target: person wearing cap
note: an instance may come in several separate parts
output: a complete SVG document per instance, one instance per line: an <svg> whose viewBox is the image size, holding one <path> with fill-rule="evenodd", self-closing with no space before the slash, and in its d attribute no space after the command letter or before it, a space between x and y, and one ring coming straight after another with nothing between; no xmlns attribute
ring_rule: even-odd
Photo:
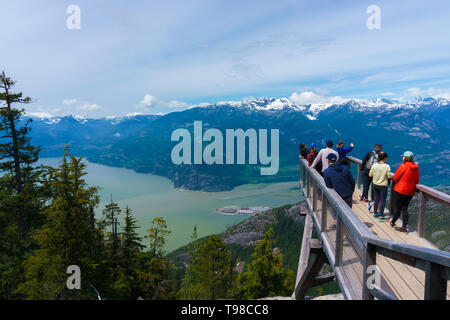
<svg viewBox="0 0 450 320"><path fill-rule="evenodd" d="M408 212L408 207L415 192L416 186L420 181L419 174L419 166L414 161L414 155L411 151L407 151L402 155L403 159L403 162L396 171L393 178L395 184L393 192L394 208L394 215L390 223L393 228L401 213L402 216L402 227L396 229L403 232L408 232L407 228L409 215Z"/></svg>
<svg viewBox="0 0 450 320"><path fill-rule="evenodd" d="M330 154L335 154L337 159L338 153L334 150L333 149L333 143L330 139L326 144L326 148L320 150L316 158L313 162L311 166L311 167L315 167L318 163L320 160L322 163L322 170L318 172L323 176L323 172L328 168L328 163L327 156Z"/></svg>
<svg viewBox="0 0 450 320"><path fill-rule="evenodd" d="M338 155L331 153L326 157L328 165L329 165L323 174L325 183L328 188L333 188L350 207L352 207L352 196L354 192L355 186L355 181L349 169L337 161Z"/></svg>
<svg viewBox="0 0 450 320"><path fill-rule="evenodd" d="M345 141L339 141L339 142L337 145L338 159L340 161L346 159L347 159L346 154L350 153L353 149L355 144L351 143L349 148L344 148Z"/></svg>

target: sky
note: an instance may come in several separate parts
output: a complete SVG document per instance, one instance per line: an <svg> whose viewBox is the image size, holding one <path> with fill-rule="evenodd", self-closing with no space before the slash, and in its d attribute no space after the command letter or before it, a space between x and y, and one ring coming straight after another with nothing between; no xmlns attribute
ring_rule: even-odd
<svg viewBox="0 0 450 320"><path fill-rule="evenodd" d="M161 114L216 102L261 97L287 97L301 103L347 98L372 98L411 99L418 96L450 98L450 2L446 0L413 1L281 0L223 0L185 0L179 1L125 0L0 0L0 65L0 69L17 81L16 89L36 100L25 108L28 113L42 116L76 114L87 117L121 116L134 113ZM66 10L74 5L80 9L80 29L68 29L67 21L74 23L73 13ZM372 22L373 11L366 12L374 4L380 9L379 28L368 28L367 21Z"/></svg>

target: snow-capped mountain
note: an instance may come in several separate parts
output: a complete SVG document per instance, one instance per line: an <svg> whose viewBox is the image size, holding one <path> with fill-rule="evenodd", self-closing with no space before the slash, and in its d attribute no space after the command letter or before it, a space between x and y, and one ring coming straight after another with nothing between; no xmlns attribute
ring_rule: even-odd
<svg viewBox="0 0 450 320"><path fill-rule="evenodd" d="M88 119L72 116L53 118L35 118L33 122L33 143L40 145L43 150L42 156L60 156L65 144L71 144L74 154L87 156L91 160L108 165L128 167L140 172L159 174L172 179L177 187L205 190L223 190L250 181L263 181L262 177L246 166L175 166L171 161L170 154L175 142L170 141L173 130L180 128L192 129L192 122L202 120L204 128L216 128L222 131L229 129L280 129L280 168L285 168L275 177L271 177L271 181L295 180L297 174L298 146L302 141L308 144L315 142L320 148L329 139L356 143L352 155L361 158L377 143L383 144L392 164L398 164L402 152L410 150L417 154L416 160L420 163L422 179L429 184L450 184L450 101L446 99L420 98L407 102L384 99L365 100L354 99L304 104L299 104L288 98L258 98L237 102L221 102L160 116L136 115L98 119Z"/></svg>

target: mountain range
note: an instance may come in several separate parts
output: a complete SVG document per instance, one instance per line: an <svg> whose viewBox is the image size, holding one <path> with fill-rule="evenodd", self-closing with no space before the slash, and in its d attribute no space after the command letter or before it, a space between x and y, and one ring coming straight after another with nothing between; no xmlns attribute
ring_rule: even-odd
<svg viewBox="0 0 450 320"><path fill-rule="evenodd" d="M361 158L377 143L381 143L385 152L389 154L389 161L394 171L401 161L401 154L407 150L413 151L419 164L422 182L429 185L450 185L450 141L450 100L442 98L418 98L409 102L401 102L387 99L363 100L355 99L334 103L297 104L286 98L258 98L237 102L228 101L189 109L160 116L150 115L134 115L96 119L88 119L74 115L62 117L32 117L32 143L42 147L41 157L61 156L64 145L70 144L73 155L85 156L90 161L111 166L130 168L138 172L162 175L172 180L177 188L208 191L223 191L245 183L290 181L298 179L298 146L302 141L308 145L313 142L321 149L330 138L336 144L339 139L356 146L350 155ZM175 129L185 128L192 133L194 121L202 121L204 129L215 128L224 133L226 129L280 129L280 171L274 176L260 176L260 165L184 165L174 165L171 160L171 150L178 142L171 142L171 134Z"/></svg>

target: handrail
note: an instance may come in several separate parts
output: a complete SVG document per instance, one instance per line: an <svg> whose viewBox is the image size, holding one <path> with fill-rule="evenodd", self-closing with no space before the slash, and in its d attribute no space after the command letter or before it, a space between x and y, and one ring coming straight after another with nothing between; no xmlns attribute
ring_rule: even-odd
<svg viewBox="0 0 450 320"><path fill-rule="evenodd" d="M376 258L378 254L425 271L425 299L445 299L447 282L450 278L450 253L446 252L381 238L373 234L370 230L336 192L335 190L327 188L323 179L317 171L309 167L306 160L300 159L300 183L307 199L309 210L314 222L315 227L322 240L324 251L328 258L338 279L345 297L352 298L372 299L376 297L380 299L395 298L392 294L380 288L376 290L365 285L368 277L367 270L370 265L376 265ZM348 232L349 241L358 246L358 258L363 267L363 279L359 279L362 286L362 292L355 292L355 288L350 288L351 280L343 278L351 276L341 267L343 232L339 224L343 224ZM326 216L329 205L335 213L337 229L336 234L336 242L334 250L330 245L330 240L325 231L326 227ZM437 198L447 203L449 196L426 186L418 185L418 190L432 199ZM317 203L317 193L319 189L322 194L322 216L319 222ZM361 164L361 160L352 157L348 157L353 162ZM309 195L311 187L313 188L313 196Z"/></svg>
<svg viewBox="0 0 450 320"><path fill-rule="evenodd" d="M416 184L416 191L418 194L418 204L419 210L417 230L419 237L424 238L425 234L426 210L426 201L429 199L450 208L450 195L427 186L420 184ZM361 168L362 160L354 157L348 156L347 157L349 161L358 165L357 170L357 185L360 189L361 173ZM390 184L391 190L390 199L390 211L393 212L393 194L392 190L393 186L393 181L391 180Z"/></svg>

